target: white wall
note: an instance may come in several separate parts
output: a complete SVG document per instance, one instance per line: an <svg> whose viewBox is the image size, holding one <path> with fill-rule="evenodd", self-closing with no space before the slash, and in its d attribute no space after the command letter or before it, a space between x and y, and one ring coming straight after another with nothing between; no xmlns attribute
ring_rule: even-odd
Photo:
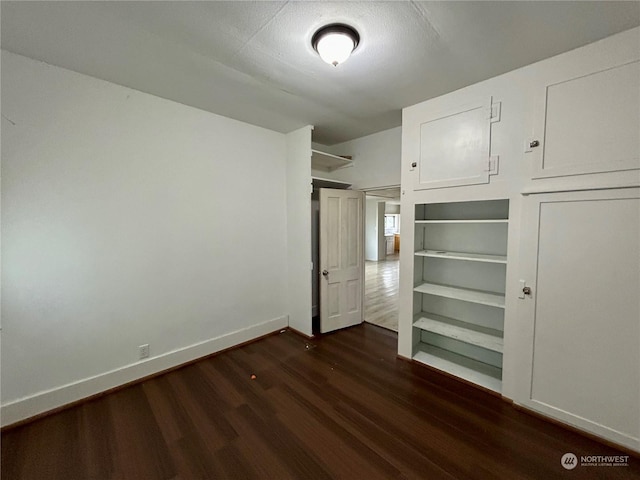
<svg viewBox="0 0 640 480"><path fill-rule="evenodd" d="M386 259L386 240L384 227L385 217L384 219L385 211L385 203L381 202L378 205L378 260L382 260Z"/></svg>
<svg viewBox="0 0 640 480"><path fill-rule="evenodd" d="M385 208L385 213L388 214L400 214L400 205L398 204L394 204L387 202L386 201Z"/></svg>
<svg viewBox="0 0 640 480"><path fill-rule="evenodd" d="M287 231L288 298L289 326L308 336L312 336L312 298L311 257L312 253L311 236L311 137L312 127L307 126L286 135L287 153L287 176L286 181L287 195L286 199Z"/></svg>
<svg viewBox="0 0 640 480"><path fill-rule="evenodd" d="M2 51L2 343L2 421L6 424L279 328L287 324L287 252L286 165L287 143L285 135L259 128ZM149 343L152 360L138 362L138 345Z"/></svg>
<svg viewBox="0 0 640 480"><path fill-rule="evenodd" d="M313 176L335 179L351 183L354 189L368 189L387 186L400 185L401 175L401 137L402 131L401 127L394 128L339 144L328 146L314 144L314 148L338 155L352 155L354 162L354 166L333 171L334 172L313 171Z"/></svg>

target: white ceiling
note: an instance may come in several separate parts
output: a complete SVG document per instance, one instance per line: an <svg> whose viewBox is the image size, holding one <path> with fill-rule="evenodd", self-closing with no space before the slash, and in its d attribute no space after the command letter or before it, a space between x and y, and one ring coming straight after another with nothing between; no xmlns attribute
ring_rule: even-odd
<svg viewBox="0 0 640 480"><path fill-rule="evenodd" d="M269 1L225 2L92 2L1 2L1 40L3 49L209 111L285 133L308 124L315 125L314 141L330 145L393 127L401 124L401 108L577 47L640 24L640 2L481 2L375 2L273 2ZM332 22L345 22L358 29L362 41L350 60L336 68L323 63L311 48L310 39L317 28Z"/></svg>

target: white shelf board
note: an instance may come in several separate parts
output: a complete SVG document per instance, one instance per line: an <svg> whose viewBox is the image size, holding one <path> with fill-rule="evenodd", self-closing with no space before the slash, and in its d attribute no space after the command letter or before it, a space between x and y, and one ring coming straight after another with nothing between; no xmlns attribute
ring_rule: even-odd
<svg viewBox="0 0 640 480"><path fill-rule="evenodd" d="M508 219L477 219L475 220L465 219L463 220L415 220L415 224L480 224L503 223L508 223Z"/></svg>
<svg viewBox="0 0 640 480"><path fill-rule="evenodd" d="M498 368L446 350L423 343L419 343L417 347L418 351L414 354L413 359L420 362L496 392L501 393L502 387L502 370Z"/></svg>
<svg viewBox="0 0 640 480"><path fill-rule="evenodd" d="M501 354L503 353L503 343L502 332L492 329L471 324L447 317L425 312L422 312L414 317L414 321L413 326L429 332L470 344L478 346Z"/></svg>
<svg viewBox="0 0 640 480"><path fill-rule="evenodd" d="M325 178L320 177L312 176L312 182L315 188L333 188L337 187L339 188L346 189L350 188L352 184L347 182Z"/></svg>
<svg viewBox="0 0 640 480"><path fill-rule="evenodd" d="M312 149L312 156L311 161L312 169L318 170L322 170L330 172L342 168L348 167L353 165L353 161L346 158Z"/></svg>
<svg viewBox="0 0 640 480"><path fill-rule="evenodd" d="M430 283L423 283L414 287L414 291L442 297L449 298L496 307L501 308L505 308L505 296L500 294L478 290L450 286Z"/></svg>
<svg viewBox="0 0 640 480"><path fill-rule="evenodd" d="M415 252L415 256L420 256L461 260L480 262L506 264L507 262L507 257L499 255L478 254L459 252L452 252L433 250L423 250Z"/></svg>

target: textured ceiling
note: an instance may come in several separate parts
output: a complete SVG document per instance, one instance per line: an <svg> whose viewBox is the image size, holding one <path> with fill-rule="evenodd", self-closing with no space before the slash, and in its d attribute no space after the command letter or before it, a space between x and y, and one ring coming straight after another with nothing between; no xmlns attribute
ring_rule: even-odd
<svg viewBox="0 0 640 480"><path fill-rule="evenodd" d="M1 37L3 49L209 111L285 133L308 124L315 125L314 141L330 145L393 127L401 124L401 108L577 47L640 24L640 2L315 2L117 2L1 2ZM346 22L360 31L361 43L349 61L336 67L325 64L311 49L310 39L317 27L334 22Z"/></svg>

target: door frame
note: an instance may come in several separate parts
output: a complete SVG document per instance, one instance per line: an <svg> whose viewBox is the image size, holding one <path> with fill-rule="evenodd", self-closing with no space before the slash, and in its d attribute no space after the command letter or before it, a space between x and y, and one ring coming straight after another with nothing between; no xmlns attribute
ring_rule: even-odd
<svg viewBox="0 0 640 480"><path fill-rule="evenodd" d="M365 194L365 200L364 204L366 209L366 202L368 192L373 192L381 190L399 189L400 193L398 205L401 205L401 198L403 193L402 191L401 184L394 184L390 185L363 188L359 189ZM363 321L366 321L364 308L365 300L366 274L366 272L363 277L362 287L363 291L362 293L363 305ZM363 253L366 246L366 235L363 235L362 243ZM388 198L390 201L395 199L395 197L387 197L381 196L377 198ZM403 222L401 222L400 227L400 236L402 239L402 228ZM398 288L399 286L400 280L398 276ZM363 268L365 268L365 265L363 261ZM385 258L386 256L386 250L385 252Z"/></svg>
<svg viewBox="0 0 640 480"><path fill-rule="evenodd" d="M377 187L372 187L359 190L365 193L365 205L368 192L372 192L381 190L400 189L400 198L402 195L401 184L392 185ZM367 247L366 246L366 240L363 234L363 248ZM381 196L377 198L387 198L391 200L395 197L389 197ZM400 205L400 200L398 200L398 205ZM402 221L401 223L401 229L402 227ZM386 251L385 254L386 257Z"/></svg>

